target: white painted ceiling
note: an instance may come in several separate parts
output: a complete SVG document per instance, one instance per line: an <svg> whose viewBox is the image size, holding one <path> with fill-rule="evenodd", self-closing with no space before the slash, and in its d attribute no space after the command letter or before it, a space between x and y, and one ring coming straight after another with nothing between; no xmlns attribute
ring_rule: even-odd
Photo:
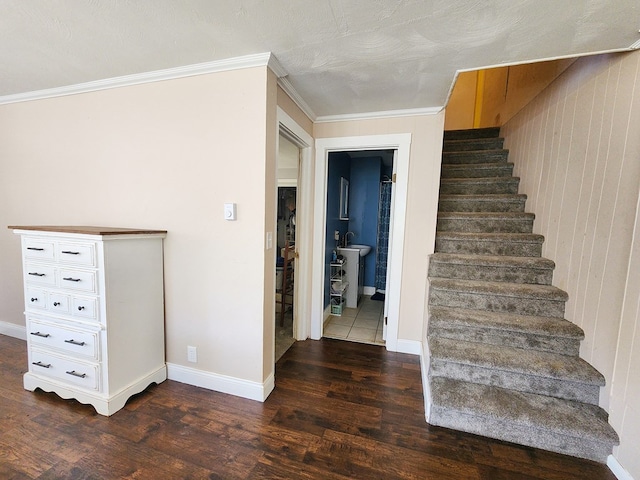
<svg viewBox="0 0 640 480"><path fill-rule="evenodd" d="M308 106L314 117L436 107L444 105L456 71L554 58L628 49L640 40L640 0L80 0L0 0L0 97L112 78L271 51L288 74L287 80Z"/></svg>

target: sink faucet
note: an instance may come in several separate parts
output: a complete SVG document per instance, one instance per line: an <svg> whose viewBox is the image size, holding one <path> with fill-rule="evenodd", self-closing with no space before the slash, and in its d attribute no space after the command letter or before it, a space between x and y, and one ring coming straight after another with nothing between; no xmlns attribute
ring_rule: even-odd
<svg viewBox="0 0 640 480"><path fill-rule="evenodd" d="M353 239L354 236L355 238L355 233L351 231L347 231L349 232L346 232L343 239L344 243L344 247L347 247L349 244L349 235L351 234Z"/></svg>

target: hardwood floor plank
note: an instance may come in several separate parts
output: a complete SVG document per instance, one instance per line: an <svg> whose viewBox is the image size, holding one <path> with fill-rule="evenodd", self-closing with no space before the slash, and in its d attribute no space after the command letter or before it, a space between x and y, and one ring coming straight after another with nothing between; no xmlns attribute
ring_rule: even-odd
<svg viewBox="0 0 640 480"><path fill-rule="evenodd" d="M296 342L276 365L276 388L264 403L248 400L168 380L132 397L124 408L109 418L97 414L93 407L43 391L25 392L21 380L27 364L26 343L0 334L0 479L165 479L358 479L583 480L616 480L605 465L429 425L425 422L419 357L390 352L381 347L333 340Z"/></svg>

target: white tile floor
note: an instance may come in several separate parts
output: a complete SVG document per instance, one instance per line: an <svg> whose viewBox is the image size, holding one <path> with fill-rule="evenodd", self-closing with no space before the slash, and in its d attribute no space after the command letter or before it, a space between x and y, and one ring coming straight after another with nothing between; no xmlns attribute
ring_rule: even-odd
<svg viewBox="0 0 640 480"><path fill-rule="evenodd" d="M323 336L329 338L339 339L361 343L384 345L383 334L383 325L384 317L383 312L384 302L372 300L368 296L362 296L358 308L345 308L340 316L331 315L324 324Z"/></svg>

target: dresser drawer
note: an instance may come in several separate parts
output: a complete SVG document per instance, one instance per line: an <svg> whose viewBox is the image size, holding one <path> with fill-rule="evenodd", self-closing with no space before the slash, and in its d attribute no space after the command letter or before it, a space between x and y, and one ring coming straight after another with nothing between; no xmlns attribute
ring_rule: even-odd
<svg viewBox="0 0 640 480"><path fill-rule="evenodd" d="M26 288L26 304L27 308L31 308L46 309L47 305L47 295L46 291L36 288Z"/></svg>
<svg viewBox="0 0 640 480"><path fill-rule="evenodd" d="M32 238L25 237L23 244L23 257L28 260L34 259L38 260L54 260L54 243Z"/></svg>
<svg viewBox="0 0 640 480"><path fill-rule="evenodd" d="M56 269L52 266L27 263L25 266L25 279L27 284L37 284L51 286L56 286Z"/></svg>
<svg viewBox="0 0 640 480"><path fill-rule="evenodd" d="M99 365L61 356L34 348L32 348L29 355L30 361L29 370L31 373L56 379L66 383L90 390L99 390L99 378L100 370Z"/></svg>
<svg viewBox="0 0 640 480"><path fill-rule="evenodd" d="M96 265L95 243L72 243L60 242L56 247L58 261L62 264L72 264L92 267Z"/></svg>
<svg viewBox="0 0 640 480"><path fill-rule="evenodd" d="M87 319L97 319L97 300L94 298L78 297L74 296L72 299L71 314L77 317Z"/></svg>
<svg viewBox="0 0 640 480"><path fill-rule="evenodd" d="M70 297L67 295L56 293L49 293L48 296L47 308L50 312L54 313L63 314L68 314L70 305Z"/></svg>
<svg viewBox="0 0 640 480"><path fill-rule="evenodd" d="M95 272L67 269L60 268L60 286L61 288L77 290L87 292L95 293L97 289L96 286L96 276Z"/></svg>
<svg viewBox="0 0 640 480"><path fill-rule="evenodd" d="M60 325L56 325L37 319L29 319L28 329L30 345L43 347L57 349L75 356L82 356L97 360L99 355L99 331L89 331L76 329Z"/></svg>

